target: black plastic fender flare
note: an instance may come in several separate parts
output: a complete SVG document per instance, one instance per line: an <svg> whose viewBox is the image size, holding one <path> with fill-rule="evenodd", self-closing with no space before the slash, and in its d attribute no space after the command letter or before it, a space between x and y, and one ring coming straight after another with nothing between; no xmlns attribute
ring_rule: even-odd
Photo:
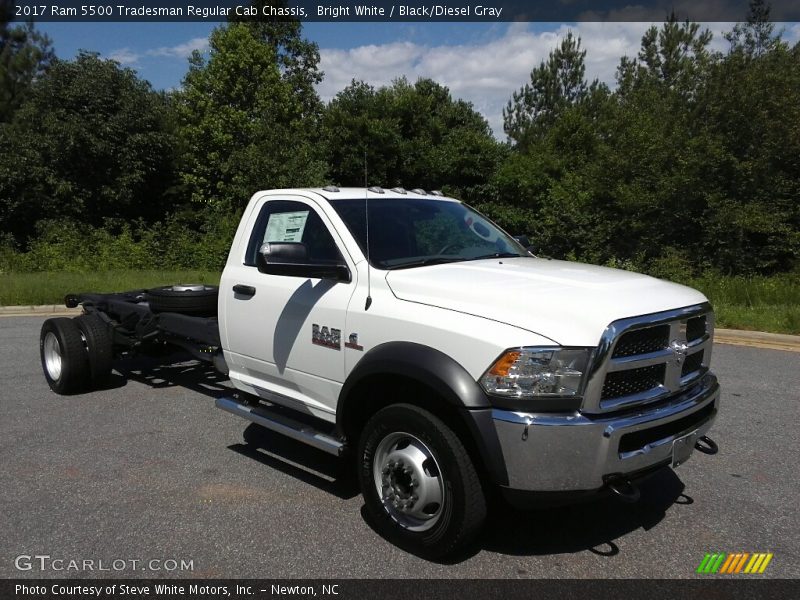
<svg viewBox="0 0 800 600"><path fill-rule="evenodd" d="M338 433L344 437L349 411L354 410L351 393L359 383L369 376L385 374L407 377L429 387L447 403L455 408L469 430L485 467L493 482L502 485L509 483L501 446L492 419L492 406L483 390L467 371L453 358L434 348L417 343L400 341L381 344L368 351L357 364L345 381L339 395L336 414Z"/></svg>

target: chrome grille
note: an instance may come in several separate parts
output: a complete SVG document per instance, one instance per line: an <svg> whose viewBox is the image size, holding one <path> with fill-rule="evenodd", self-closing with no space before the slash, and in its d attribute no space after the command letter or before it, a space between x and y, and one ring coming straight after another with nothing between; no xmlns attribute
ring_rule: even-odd
<svg viewBox="0 0 800 600"><path fill-rule="evenodd" d="M704 304L616 321L608 326L597 349L584 397L583 412L605 412L624 409L669 398L690 386L708 371L713 339L713 313L709 304Z"/></svg>
<svg viewBox="0 0 800 600"><path fill-rule="evenodd" d="M669 325L662 325L662 326L640 329L631 331L622 335L615 346L612 358L616 358L644 354L664 349L668 347L670 330Z"/></svg>
<svg viewBox="0 0 800 600"><path fill-rule="evenodd" d="M664 363L625 371L620 371L608 373L603 386L601 400L605 400L623 397L646 392L663 384L666 370Z"/></svg>

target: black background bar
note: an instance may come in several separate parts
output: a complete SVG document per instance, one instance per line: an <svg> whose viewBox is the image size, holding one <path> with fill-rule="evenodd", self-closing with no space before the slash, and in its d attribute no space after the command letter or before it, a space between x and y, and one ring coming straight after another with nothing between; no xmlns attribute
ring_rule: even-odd
<svg viewBox="0 0 800 600"><path fill-rule="evenodd" d="M291 0L287 2L259 2L260 8L253 14L244 14L252 6L249 0L120 0L73 1L17 0L13 9L15 20L56 21L63 22L95 21L108 22L143 21L165 22L174 21L226 21L229 15L239 12L238 16L261 20L281 18L295 18L302 21L353 22L485 21L571 22L590 21L645 21L662 22L673 10L679 19L707 22L729 22L744 21L748 11L748 0L699 0L695 2L676 2L672 0L492 0L469 2L462 0L391 0L351 1ZM800 21L800 3L795 0L773 0L770 4L772 21Z"/></svg>

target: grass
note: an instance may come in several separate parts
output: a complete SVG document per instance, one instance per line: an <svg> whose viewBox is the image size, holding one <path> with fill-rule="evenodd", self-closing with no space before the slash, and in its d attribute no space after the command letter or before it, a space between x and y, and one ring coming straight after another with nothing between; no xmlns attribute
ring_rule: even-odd
<svg viewBox="0 0 800 600"><path fill-rule="evenodd" d="M711 276L689 280L684 283L701 291L709 298L715 308L717 327L794 334L800 334L800 274L787 274L771 277ZM219 273L203 271L117 271L83 273L51 272L29 273L6 273L0 275L0 305L62 304L65 294L86 291L109 292L152 287L181 282L195 282L215 284L219 282Z"/></svg>
<svg viewBox="0 0 800 600"><path fill-rule="evenodd" d="M177 283L205 283L218 285L220 274L216 272L196 271L130 271L119 270L113 271L82 273L59 272L9 273L0 274L0 306L56 304L62 304L66 293L95 292L112 292L146 288Z"/></svg>
<svg viewBox="0 0 800 600"><path fill-rule="evenodd" d="M786 274L771 277L711 276L685 281L686 284L701 291L708 297L715 309L717 327L778 333L800 334L800 274Z"/></svg>

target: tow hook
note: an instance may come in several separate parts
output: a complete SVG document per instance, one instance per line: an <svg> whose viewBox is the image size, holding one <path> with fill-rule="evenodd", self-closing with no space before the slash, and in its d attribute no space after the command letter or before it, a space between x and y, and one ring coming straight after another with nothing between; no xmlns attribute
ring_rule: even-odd
<svg viewBox="0 0 800 600"><path fill-rule="evenodd" d="M698 437L695 444L695 449L705 454L712 455L717 454L719 450L718 444L706 435Z"/></svg>
<svg viewBox="0 0 800 600"><path fill-rule="evenodd" d="M607 487L622 501L628 503L636 503L640 498L641 494L639 488L629 480L623 477L610 478L606 483Z"/></svg>

